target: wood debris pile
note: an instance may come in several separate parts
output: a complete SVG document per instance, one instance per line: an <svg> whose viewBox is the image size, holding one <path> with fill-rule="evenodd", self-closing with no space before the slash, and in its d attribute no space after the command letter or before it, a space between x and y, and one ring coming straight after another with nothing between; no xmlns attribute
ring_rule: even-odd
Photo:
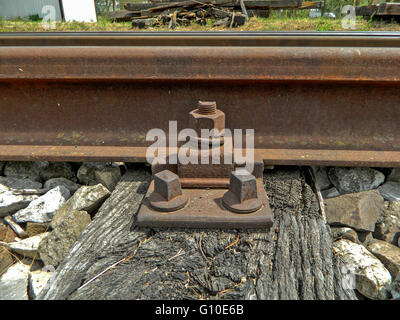
<svg viewBox="0 0 400 320"><path fill-rule="evenodd" d="M255 15L267 18L271 9L288 8L299 8L303 5L301 0L260 0L256 1L242 0L183 0L185 1L173 2L137 3L129 3L124 6L126 10L110 13L109 16L113 21L132 21L132 26L140 29L165 25L172 29L179 25L187 26L194 22L203 25L207 24L206 19L211 17L214 21L212 26L235 27L242 26L250 17Z"/></svg>
<svg viewBox="0 0 400 320"><path fill-rule="evenodd" d="M367 17L368 18L372 16L372 17L389 18L399 18L400 16L400 3L380 3L376 4L373 4L361 6L356 7L356 15L359 16Z"/></svg>

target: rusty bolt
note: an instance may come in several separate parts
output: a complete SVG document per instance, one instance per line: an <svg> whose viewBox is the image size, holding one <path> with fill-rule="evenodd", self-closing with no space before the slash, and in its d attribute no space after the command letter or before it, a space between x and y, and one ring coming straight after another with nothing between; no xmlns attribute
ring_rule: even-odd
<svg viewBox="0 0 400 320"><path fill-rule="evenodd" d="M201 137L201 129L206 129L210 130L215 129L221 132L225 127L225 114L220 110L216 108L216 102L212 101L198 101L198 108L190 112L190 123L191 127L197 132L198 137ZM219 138L220 134L219 134L214 135ZM208 140L211 142L211 139Z"/></svg>
<svg viewBox="0 0 400 320"><path fill-rule="evenodd" d="M262 204L261 200L258 197L257 185L257 181L255 177L249 173L243 170L236 172L236 171L231 173L230 178L229 190L223 197L223 203L227 209L234 212L241 213L248 213L253 212L261 208Z"/></svg>
<svg viewBox="0 0 400 320"><path fill-rule="evenodd" d="M215 114L217 110L216 103L215 101L199 101L198 104L198 112L203 115L211 114Z"/></svg>
<svg viewBox="0 0 400 320"><path fill-rule="evenodd" d="M164 170L154 175L154 192L150 196L150 205L155 209L159 211L174 211L179 209L185 206L188 201L188 197L183 194L180 181L179 176L172 172L168 170Z"/></svg>
<svg viewBox="0 0 400 320"><path fill-rule="evenodd" d="M182 194L181 186L179 176L172 172L168 170L164 170L154 175L154 190L161 195L168 201Z"/></svg>
<svg viewBox="0 0 400 320"><path fill-rule="evenodd" d="M240 202L251 199L257 198L257 188L256 179L253 175L249 174L243 175L232 173L230 179L229 190L234 193Z"/></svg>

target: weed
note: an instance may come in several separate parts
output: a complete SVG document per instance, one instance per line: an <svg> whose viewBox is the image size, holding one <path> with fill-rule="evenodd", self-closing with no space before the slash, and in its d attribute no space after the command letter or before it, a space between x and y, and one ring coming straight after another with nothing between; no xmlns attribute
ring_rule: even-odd
<svg viewBox="0 0 400 320"><path fill-rule="evenodd" d="M330 31L343 30L340 18L336 19L325 18L323 17L313 19L308 17L308 10L299 11L292 16L287 16L293 13L282 9L281 11L277 10L272 12L268 18L260 17L253 17L243 26L233 29L222 27L218 27L212 28L212 24L217 20L207 19L206 25L202 26L194 23L189 26L177 26L176 31L222 31L226 30L239 31ZM98 22L87 23L74 21L72 22L56 22L56 29L51 31L140 31L132 29L131 22L112 22L102 15L99 15ZM17 32L26 31L35 32L48 31L43 28L41 21L29 21L20 19L14 20L5 20L0 17L0 32ZM400 25L394 21L376 21L371 19L367 20L357 16L356 25L356 30L361 31L400 31ZM144 31L170 31L167 26L158 26Z"/></svg>
<svg viewBox="0 0 400 320"><path fill-rule="evenodd" d="M33 22L42 21L42 20L39 16L38 14L32 14L34 15L29 15L28 18L29 21L35 21Z"/></svg>

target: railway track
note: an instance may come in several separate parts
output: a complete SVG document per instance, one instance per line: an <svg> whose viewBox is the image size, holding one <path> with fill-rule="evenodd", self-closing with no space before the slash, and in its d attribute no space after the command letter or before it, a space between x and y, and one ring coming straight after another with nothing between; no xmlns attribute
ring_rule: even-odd
<svg viewBox="0 0 400 320"><path fill-rule="evenodd" d="M332 234L326 214L319 214L312 191L299 169L280 168L264 176L264 164L400 167L400 92L400 37L395 33L122 33L68 33L22 34L0 34L0 160L109 161L146 162L146 149L152 142L145 140L149 129L160 128L169 131L168 122L176 119L180 128L190 127L189 114L198 105L205 117L215 112L213 101L224 114L224 126L231 129L254 129L257 159L253 173L242 178L232 170L237 163L208 170L208 166L153 166L152 178L144 169L128 171L99 211L89 213L96 216L79 237L65 232L66 242L53 231L35 256L61 262L50 285L41 292L37 299L111 299L205 298L314 299L355 299L354 292L343 281L350 274L332 252ZM360 221L376 224L384 201L375 204L372 196L350 215L349 226L356 236L370 234ZM362 265L364 272L358 279L372 284L362 292L366 297L381 298L384 282L390 285L391 275L383 266L372 273ZM78 227L68 217L63 227L75 231ZM77 191L74 195L92 199L92 194ZM16 281L6 285L13 294ZM61 212L73 215L66 204ZM232 230L257 228L256 232ZM159 263L159 257L166 257L167 263ZM71 240L79 238L72 247ZM114 269L110 279L109 268ZM121 261L125 266L116 268Z"/></svg>
<svg viewBox="0 0 400 320"><path fill-rule="evenodd" d="M151 128L161 128L168 132L168 120L177 120L180 128L188 128L188 114L199 100L214 100L226 115L226 128L253 128L255 132L255 148L258 155L268 164L370 166L394 167L400 165L400 89L400 39L397 33L352 32L338 33L131 33L5 33L0 35L0 160L128 161L133 162L145 162L146 149L151 143L144 138Z"/></svg>

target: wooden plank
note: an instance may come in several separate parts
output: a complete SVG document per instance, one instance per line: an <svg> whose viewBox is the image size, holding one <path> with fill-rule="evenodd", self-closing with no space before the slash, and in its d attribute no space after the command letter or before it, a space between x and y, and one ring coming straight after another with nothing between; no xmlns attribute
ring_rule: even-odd
<svg viewBox="0 0 400 320"><path fill-rule="evenodd" d="M262 9L263 8L293 8L300 7L303 1L299 0L270 0L264 1L250 0L246 1L246 0L244 2L246 8L254 8L254 9L258 8ZM240 8L240 1L236 1L234 6L238 8Z"/></svg>
<svg viewBox="0 0 400 320"><path fill-rule="evenodd" d="M147 9L148 10L141 10L141 15L145 15L150 16L158 13L163 11L175 8L187 8L201 6L204 4L219 5L231 3L234 1L230 0L203 0L205 1L187 0L189 1L174 2L163 5L160 5L156 7Z"/></svg>
<svg viewBox="0 0 400 320"><path fill-rule="evenodd" d="M173 8L178 6L182 6L195 5L202 3L208 4L219 5L226 3L232 3L237 0L206 0L202 1L190 0L186 0L184 1L175 1L167 2L167 1L151 3L129 3L125 4L124 8L129 11L136 11L141 10L152 9L160 7L165 8Z"/></svg>
<svg viewBox="0 0 400 320"><path fill-rule="evenodd" d="M378 10L378 6L376 5L369 5L365 6L362 6L356 7L356 15L359 16L370 16L377 12Z"/></svg>
<svg viewBox="0 0 400 320"><path fill-rule="evenodd" d="M157 6L167 3L167 1L163 2L155 3L127 3L124 5L124 9L128 11L138 11L148 9Z"/></svg>
<svg viewBox="0 0 400 320"><path fill-rule="evenodd" d="M322 8L323 6L323 2L321 1L303 1L301 5L298 9L305 9L318 8Z"/></svg>
<svg viewBox="0 0 400 320"><path fill-rule="evenodd" d="M400 3L381 3L380 5L379 3L379 8L377 14L378 15L392 15L397 16L395 15L400 15Z"/></svg>
<svg viewBox="0 0 400 320"><path fill-rule="evenodd" d="M359 16L370 16L374 14L374 12L376 16L395 16L400 15L400 3L382 3L378 5L373 5L361 6L356 8L356 15Z"/></svg>
<svg viewBox="0 0 400 320"><path fill-rule="evenodd" d="M110 12L107 15L107 16L114 21L118 21L116 22L123 21L130 21L135 17L139 17L140 15L140 13L139 12L135 12L124 10L120 10L122 11Z"/></svg>
<svg viewBox="0 0 400 320"><path fill-rule="evenodd" d="M149 3L127 3L124 8L129 11L133 11L148 10L156 8L165 8L165 9L183 6L192 6L201 5L201 3L210 4L223 7L233 7L239 9L241 8L240 4L240 0L207 0L203 1L189 1L171 2ZM244 4L247 9L252 8L256 9L271 8L294 8L299 7L303 4L301 0L264 0L260 1L248 0L244 0Z"/></svg>
<svg viewBox="0 0 400 320"><path fill-rule="evenodd" d="M127 172L112 194L103 205L56 271L54 280L41 293L39 299L202 299L356 299L353 290L344 290L340 257L333 255L331 230L319 212L316 197L300 170L294 167L274 170L264 175L265 184L275 217L274 225L269 232L263 230L207 229L179 229L139 228L135 226L134 219L150 180L150 174L139 168Z"/></svg>

